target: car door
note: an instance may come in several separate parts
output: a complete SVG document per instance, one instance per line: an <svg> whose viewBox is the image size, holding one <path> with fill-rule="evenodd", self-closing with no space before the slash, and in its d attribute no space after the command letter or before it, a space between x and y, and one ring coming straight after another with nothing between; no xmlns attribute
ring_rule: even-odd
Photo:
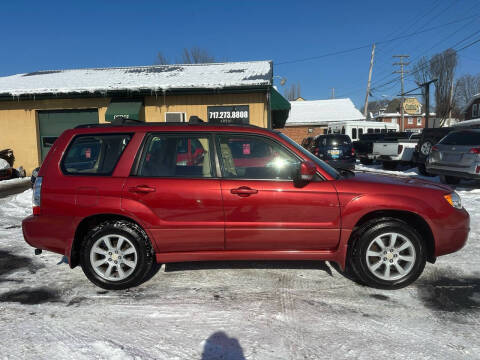
<svg viewBox="0 0 480 360"><path fill-rule="evenodd" d="M300 163L301 159L282 144L262 136L238 134L218 134L216 138L217 152L219 156L222 174L221 186L225 213L225 250L311 250L334 249L338 244L340 232L340 214L337 193L330 181L313 181L303 187L296 187L292 179L293 173Z"/></svg>
<svg viewBox="0 0 480 360"><path fill-rule="evenodd" d="M125 186L123 200L124 206L134 210L148 222L149 231L153 236L160 252L224 250L224 214L219 180L216 175L211 156L213 147L210 135L185 133L181 134L153 133L147 136L134 176L129 177Z"/></svg>

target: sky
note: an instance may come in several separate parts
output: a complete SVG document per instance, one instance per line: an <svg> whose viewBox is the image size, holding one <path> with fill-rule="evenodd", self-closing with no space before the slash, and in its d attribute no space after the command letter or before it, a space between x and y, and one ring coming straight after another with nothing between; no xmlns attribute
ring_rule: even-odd
<svg viewBox="0 0 480 360"><path fill-rule="evenodd" d="M273 60L275 81L281 93L292 84L300 84L302 97L308 100L329 99L334 87L335 97L350 97L359 109L364 104L372 44L377 42L372 81L372 100L395 97L400 91L400 81L393 63L397 61L391 55L408 54L413 65L421 56L430 56L451 47L459 49L480 38L480 0L405 0L400 3L388 0L354 1L325 1L241 0L233 1L122 1L18 1L5 1L0 4L0 29L2 36L0 51L0 76L44 70L96 67L147 65L154 64L158 51L172 61L179 59L184 48L200 47L221 61ZM457 75L480 73L480 41L459 52ZM416 88L412 75L406 75L405 90ZM285 86L280 86L280 78L286 78Z"/></svg>

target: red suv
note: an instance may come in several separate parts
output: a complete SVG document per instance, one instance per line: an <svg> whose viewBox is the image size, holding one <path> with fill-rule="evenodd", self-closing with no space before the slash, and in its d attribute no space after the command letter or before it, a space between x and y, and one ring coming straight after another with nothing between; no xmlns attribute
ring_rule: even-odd
<svg viewBox="0 0 480 360"><path fill-rule="evenodd" d="M447 186L408 178L344 171L340 173L281 133L250 126L225 126L202 124L145 123L136 125L90 125L65 131L52 147L39 172L33 191L33 215L22 221L25 240L39 252L43 249L66 255L72 268L80 264L87 277L98 286L108 289L122 289L138 285L147 278L157 263L214 260L325 260L336 263L359 282L378 288L393 289L408 285L421 274L427 261L434 262L436 257L459 250L465 244L469 230L469 214L462 208L460 197Z"/></svg>

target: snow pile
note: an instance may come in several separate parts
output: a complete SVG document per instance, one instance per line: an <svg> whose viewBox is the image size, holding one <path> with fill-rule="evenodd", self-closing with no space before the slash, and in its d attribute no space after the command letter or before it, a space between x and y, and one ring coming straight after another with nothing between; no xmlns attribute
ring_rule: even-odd
<svg viewBox="0 0 480 360"><path fill-rule="evenodd" d="M270 86L272 82L272 63L268 61L254 61L250 62L215 63L205 64L144 66L134 67L81 69L41 71L31 73L14 75L0 78L0 94L15 96L26 95L96 92L119 91L156 91L199 88L212 89L231 87Z"/></svg>
<svg viewBox="0 0 480 360"><path fill-rule="evenodd" d="M290 102L291 106L289 117L286 122L286 126L311 125L323 125L329 122L339 121L360 120L365 120L365 118L355 106L349 98L343 99L316 100L312 101L294 101Z"/></svg>
<svg viewBox="0 0 480 360"><path fill-rule="evenodd" d="M33 190L29 189L19 194L12 197L0 198L0 234L2 234L2 231L20 227L20 223L22 219L28 216L32 213L32 191ZM24 180L22 179L13 179L16 180Z"/></svg>
<svg viewBox="0 0 480 360"><path fill-rule="evenodd" d="M10 169L10 165L5 159L1 158L0 159L0 170Z"/></svg>

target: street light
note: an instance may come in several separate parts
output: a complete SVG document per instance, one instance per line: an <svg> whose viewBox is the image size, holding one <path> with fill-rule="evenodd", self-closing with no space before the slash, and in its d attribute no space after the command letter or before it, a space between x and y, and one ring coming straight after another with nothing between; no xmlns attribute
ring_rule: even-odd
<svg viewBox="0 0 480 360"><path fill-rule="evenodd" d="M277 76L273 76L273 78L279 78L280 80L280 85L283 86L284 86L287 81L288 80L284 77L283 77L276 75Z"/></svg>

